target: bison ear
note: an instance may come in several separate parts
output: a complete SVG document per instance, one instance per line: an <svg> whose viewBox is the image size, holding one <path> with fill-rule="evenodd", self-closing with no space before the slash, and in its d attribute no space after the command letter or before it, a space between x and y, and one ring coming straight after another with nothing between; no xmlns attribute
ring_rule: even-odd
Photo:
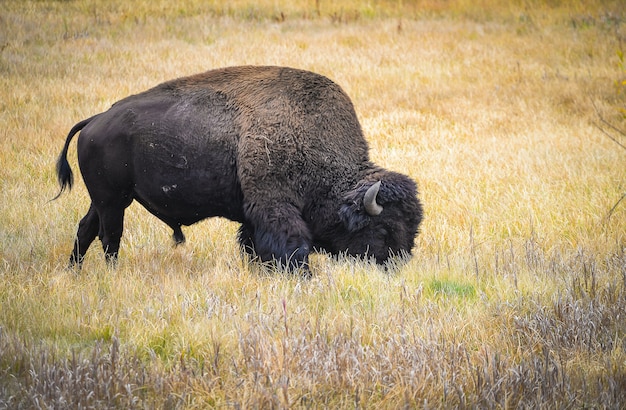
<svg viewBox="0 0 626 410"><path fill-rule="evenodd" d="M349 204L343 204L339 211L339 216L342 221L349 232L355 232L365 227L369 223L370 219L368 215L364 213L360 203L351 203Z"/></svg>
<svg viewBox="0 0 626 410"><path fill-rule="evenodd" d="M374 187L376 191L380 185L380 182L374 183L369 182L367 183L359 183L356 188L347 193L344 197L344 202L341 206L339 212L339 216L349 232L355 232L367 226L370 222L370 216L364 202L364 198L368 196L373 196L374 203L376 193L372 194L372 188Z"/></svg>

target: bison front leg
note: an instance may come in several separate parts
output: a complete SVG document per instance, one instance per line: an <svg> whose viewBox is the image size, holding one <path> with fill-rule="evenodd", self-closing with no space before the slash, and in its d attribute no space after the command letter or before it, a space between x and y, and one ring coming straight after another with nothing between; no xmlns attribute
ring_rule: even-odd
<svg viewBox="0 0 626 410"><path fill-rule="evenodd" d="M298 209L289 204L265 207L261 207L256 204L248 204L246 208L247 222L242 225L239 232L239 240L241 245L246 252L256 254L261 261L274 261L281 268L291 270L302 269L308 276L308 261L311 245L311 234Z"/></svg>

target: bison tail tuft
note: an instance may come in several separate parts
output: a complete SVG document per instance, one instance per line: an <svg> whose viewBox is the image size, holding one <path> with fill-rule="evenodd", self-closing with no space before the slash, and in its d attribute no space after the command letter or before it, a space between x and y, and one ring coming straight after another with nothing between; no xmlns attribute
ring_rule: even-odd
<svg viewBox="0 0 626 410"><path fill-rule="evenodd" d="M55 200L60 197L63 192L68 188L71 190L73 185L74 179L73 173L69 163L66 156L64 151L59 157L56 166L58 180L60 187L60 192L51 200Z"/></svg>

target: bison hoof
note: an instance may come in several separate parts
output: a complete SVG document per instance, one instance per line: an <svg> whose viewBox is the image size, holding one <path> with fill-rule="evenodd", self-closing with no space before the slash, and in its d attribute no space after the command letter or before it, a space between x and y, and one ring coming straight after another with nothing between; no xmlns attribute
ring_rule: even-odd
<svg viewBox="0 0 626 410"><path fill-rule="evenodd" d="M118 256L117 252L113 253L107 253L105 254L105 258L106 264L109 269L114 269L117 267L118 261Z"/></svg>
<svg viewBox="0 0 626 410"><path fill-rule="evenodd" d="M304 244L295 250L292 254L285 257L280 258L278 262L281 268L284 268L289 271L295 273L300 273L301 276L305 278L311 278L311 273L309 267L308 259L310 251L308 244Z"/></svg>
<svg viewBox="0 0 626 410"><path fill-rule="evenodd" d="M75 258L71 257L67 265L66 269L69 271L73 271L78 273L81 271L82 267L82 260L80 261L76 261Z"/></svg>
<svg viewBox="0 0 626 410"><path fill-rule="evenodd" d="M180 228L176 229L175 228L172 236L175 246L181 245L185 243L186 239L185 236Z"/></svg>

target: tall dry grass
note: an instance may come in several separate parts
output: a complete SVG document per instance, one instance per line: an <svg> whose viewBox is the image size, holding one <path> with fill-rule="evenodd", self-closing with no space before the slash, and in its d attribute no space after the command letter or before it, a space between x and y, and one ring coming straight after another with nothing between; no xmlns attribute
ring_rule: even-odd
<svg viewBox="0 0 626 410"><path fill-rule="evenodd" d="M609 218L609 211L625 190L624 150L597 130L598 113L624 131L624 96L614 85L626 76L618 60L626 38L626 21L620 2L391 1L387 2L212 2L78 2L0 2L0 357L0 408L62 408L351 407L620 408L626 405L626 364L626 205L618 205ZM312 259L313 279L304 281L243 260L235 240L236 225L217 218L186 229L187 245L173 249L169 230L137 205L129 207L118 269L108 271L97 243L89 253L81 274L64 269L78 221L88 208L88 197L79 179L75 190L50 203L57 190L53 164L71 125L105 109L119 99L171 78L234 64L281 64L318 71L337 81L353 99L377 163L417 179L427 214L411 261L389 274L367 263L319 255ZM77 171L74 145L69 158Z"/></svg>

